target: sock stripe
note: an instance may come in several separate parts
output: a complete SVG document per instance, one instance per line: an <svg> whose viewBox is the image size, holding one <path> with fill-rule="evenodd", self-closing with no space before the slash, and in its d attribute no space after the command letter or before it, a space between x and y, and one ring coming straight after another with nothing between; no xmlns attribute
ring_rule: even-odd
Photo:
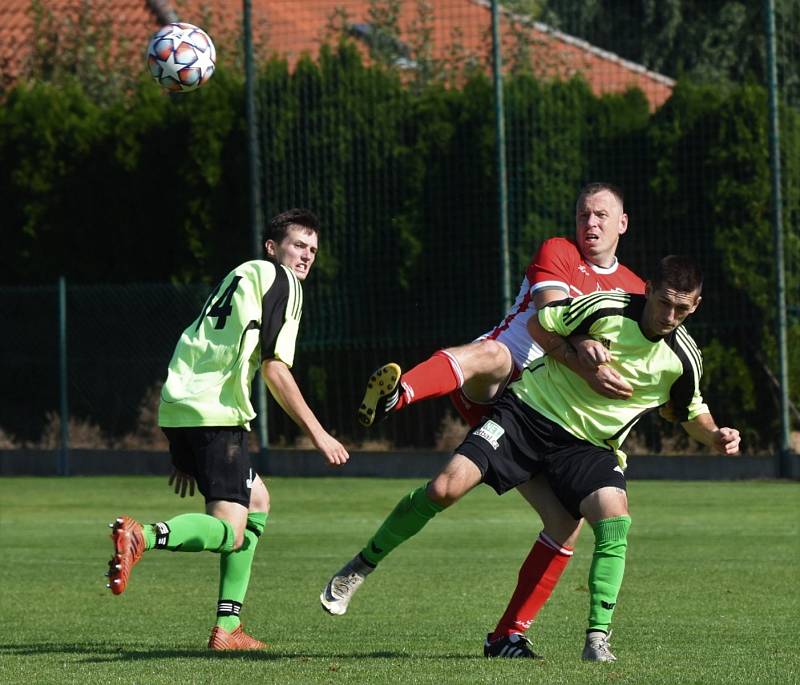
<svg viewBox="0 0 800 685"><path fill-rule="evenodd" d="M539 535L538 540L540 542L554 551L565 556L572 556L574 553L574 549L562 546L552 538L542 531Z"/></svg>
<svg viewBox="0 0 800 685"><path fill-rule="evenodd" d="M464 375L462 370L458 362L453 355L445 350L441 350L437 353L445 357L448 361L454 374L458 380L458 388L462 387L465 381Z"/></svg>
<svg viewBox="0 0 800 685"><path fill-rule="evenodd" d="M230 616L239 616L242 608L242 604L233 600L219 600L217 607L217 617Z"/></svg>
<svg viewBox="0 0 800 685"><path fill-rule="evenodd" d="M164 521L153 524L153 528L156 536L156 539L154 547L160 549L165 549L169 541L170 529L169 525Z"/></svg>
<svg viewBox="0 0 800 685"><path fill-rule="evenodd" d="M400 395L399 391L395 391L392 396L387 399L386 404L386 410L391 411L395 406L399 400Z"/></svg>
<svg viewBox="0 0 800 685"><path fill-rule="evenodd" d="M413 387L409 385L405 382L401 380L400 385L403 389L403 394L405 398L407 404L412 403L415 395Z"/></svg>

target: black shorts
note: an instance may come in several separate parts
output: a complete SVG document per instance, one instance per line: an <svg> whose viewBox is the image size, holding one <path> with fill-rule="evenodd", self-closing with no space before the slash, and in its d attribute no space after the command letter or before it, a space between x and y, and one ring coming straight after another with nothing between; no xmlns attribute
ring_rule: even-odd
<svg viewBox="0 0 800 685"><path fill-rule="evenodd" d="M200 492L204 495L206 502L220 500L234 502L249 508L252 483L255 476L248 450L248 433L241 427L213 427L161 428L168 439L173 464L177 469L193 476Z"/></svg>
<svg viewBox="0 0 800 685"><path fill-rule="evenodd" d="M510 392L505 392L495 405L490 416L469 433L456 452L468 457L481 471L484 483L489 485L500 495L540 474L545 474L555 494L570 514L577 520L582 517L579 507L584 498L600 488L609 486L626 489L625 477L613 452L577 438L557 424L538 413L519 400Z"/></svg>

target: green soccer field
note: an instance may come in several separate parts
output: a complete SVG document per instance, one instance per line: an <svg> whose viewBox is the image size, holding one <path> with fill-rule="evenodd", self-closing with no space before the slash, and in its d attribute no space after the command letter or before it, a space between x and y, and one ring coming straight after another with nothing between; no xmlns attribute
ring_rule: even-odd
<svg viewBox="0 0 800 685"><path fill-rule="evenodd" d="M122 512L148 522L199 509L201 500L176 498L160 477L50 479L0 478L0 572L3 636L0 645L0 681L7 683L464 683L796 683L800 677L797 632L800 622L799 567L800 488L796 483L631 482L629 492L633 519L626 576L615 617L612 647L620 661L612 665L580 662L587 609L586 579L592 544L591 530L584 529L575 557L530 634L543 662L485 660L481 643L504 608L520 564L539 531L539 521L515 492L500 498L482 486L390 556L360 590L346 616L332 617L322 612L317 598L328 577L358 550L399 498L420 481L381 479L277 479L269 481L273 511L258 550L243 618L247 631L272 645L268 652L218 655L204 649L216 609L217 557L212 554L148 553L136 568L126 594L114 598L105 587L104 573L111 550L107 523Z"/></svg>

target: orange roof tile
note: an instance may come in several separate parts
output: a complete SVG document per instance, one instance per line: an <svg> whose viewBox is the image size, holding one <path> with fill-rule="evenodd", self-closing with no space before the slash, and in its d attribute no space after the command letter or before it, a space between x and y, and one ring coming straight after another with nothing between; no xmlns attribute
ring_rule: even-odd
<svg viewBox="0 0 800 685"><path fill-rule="evenodd" d="M516 30L527 36L534 72L545 77L568 78L580 71L596 93L621 92L635 86L643 91L653 109L659 106L670 96L674 83L671 79L539 23L523 21L517 16ZM315 56L328 31L328 25L337 8L346 11L350 24L369 23L370 0L252 0L253 28L263 58L273 53L285 56L292 66L305 51ZM197 24L207 30L216 41L218 50L238 35L242 19L243 0L99 0L91 5L93 14L111 23L111 32L124 36L130 45L145 45L151 34L162 24L170 9L174 10L180 20ZM428 0L432 10L431 23L432 57L444 60L459 46L462 53L475 56L486 67L490 62L491 3L487 0ZM9 82L23 74L32 53L33 25L30 0L4 0L0 6L0 82ZM419 33L418 2L405 0L398 21L401 39L410 44ZM50 10L60 21L77 19L86 0L41 0L41 4ZM511 24L515 17L505 12L501 21L505 60L509 58L515 39ZM134 54L130 60L141 60L140 54Z"/></svg>

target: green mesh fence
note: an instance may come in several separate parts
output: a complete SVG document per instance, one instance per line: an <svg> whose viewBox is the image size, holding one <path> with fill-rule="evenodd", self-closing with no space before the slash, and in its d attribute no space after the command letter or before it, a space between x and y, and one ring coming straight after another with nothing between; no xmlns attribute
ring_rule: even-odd
<svg viewBox="0 0 800 685"><path fill-rule="evenodd" d="M357 425L353 414L370 371L387 360L409 367L439 348L470 341L496 324L503 313L490 2L479 0L290 1L252 3L256 43L261 205L265 219L290 206L310 206L322 217L321 254L308 281L295 373L306 397L325 425L351 445L378 439L397 446L433 447L447 426L448 399L425 402L368 432ZM704 302L688 326L705 350L705 395L719 421L741 428L751 451L774 449L780 441L774 240L770 209L765 22L762 3L519 1L502 3L501 27L511 292L516 294L525 266L543 238L573 233L577 190L587 181L608 180L623 188L631 227L620 243L620 260L643 275L663 254L684 252L697 256L706 274ZM169 207L145 193L118 219L120 240L101 280L153 280L162 284L95 286L81 276L68 277L69 402L74 420L93 423L113 443L152 420L153 399L180 331L195 317L209 286L173 286L165 280L214 283L227 269L247 258L245 138L241 121L213 135L215 120L243 110L238 82L222 69L205 91L173 103L164 129L141 127L142 166L170 139L170 158L185 148L204 151L192 157ZM3 393L0 425L9 439L35 442L54 432L48 416L58 409L56 288L0 288L0 303L11 316L0 359L10 389ZM800 247L797 230L800 209L800 11L796 2L777 1L776 12L790 387L797 401L800 369ZM661 421L644 421L633 450L668 451L679 447L675 433ZM135 234L143 216L164 211L164 222L139 236L152 258L125 259L125 234ZM285 415L270 402L270 442L293 444L298 432ZM107 153L95 155L91 171L102 180ZM45 215L54 225L76 209ZM125 179L148 172L124 168Z"/></svg>

